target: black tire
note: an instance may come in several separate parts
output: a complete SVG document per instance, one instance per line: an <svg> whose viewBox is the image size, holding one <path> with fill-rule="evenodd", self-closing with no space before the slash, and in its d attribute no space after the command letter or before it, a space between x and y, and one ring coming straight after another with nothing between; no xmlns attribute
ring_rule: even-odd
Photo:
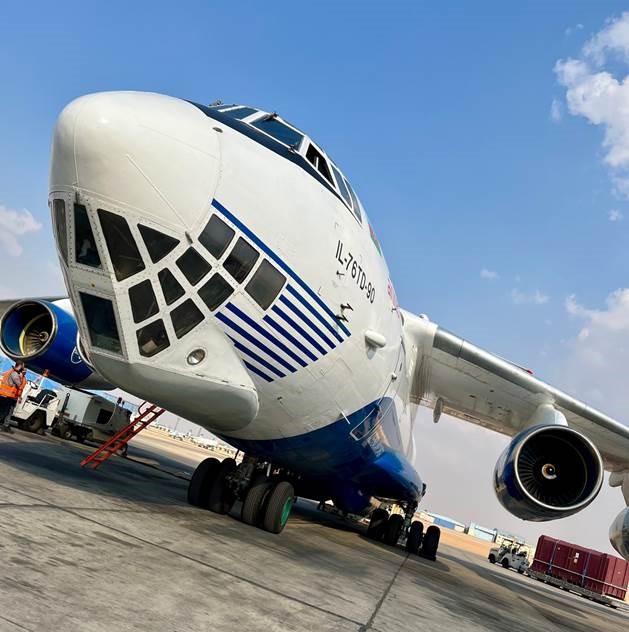
<svg viewBox="0 0 629 632"><path fill-rule="evenodd" d="M375 540L381 540L389 518L389 514L385 509L377 508L372 512L369 525L367 529L367 536Z"/></svg>
<svg viewBox="0 0 629 632"><path fill-rule="evenodd" d="M294 500L294 488L288 481L279 481L270 492L267 501L262 524L263 528L268 532L278 534L282 531L286 524L291 511Z"/></svg>
<svg viewBox="0 0 629 632"><path fill-rule="evenodd" d="M195 470L188 486L187 499L189 504L203 508L207 508L210 488L220 463L217 458L208 458L201 462Z"/></svg>
<svg viewBox="0 0 629 632"><path fill-rule="evenodd" d="M221 514L227 513L233 504L234 500L233 496L226 484L225 477L236 469L236 461L232 458L226 458L220 463L213 481L209 489L208 500L208 508L213 512Z"/></svg>
<svg viewBox="0 0 629 632"><path fill-rule="evenodd" d="M422 542L422 546L420 554L426 559L434 561L436 560L436 555L438 548L440 537L440 529L434 525L430 525L427 529Z"/></svg>
<svg viewBox="0 0 629 632"><path fill-rule="evenodd" d="M494 554L490 554L488 558L488 559L491 564L495 564L496 560L496 559Z"/></svg>
<svg viewBox="0 0 629 632"><path fill-rule="evenodd" d="M520 569L517 569L518 574L524 574L524 570L519 568Z"/></svg>
<svg viewBox="0 0 629 632"><path fill-rule="evenodd" d="M506 557L502 559L501 564L503 568L508 569L510 568L510 564L508 559Z"/></svg>
<svg viewBox="0 0 629 632"><path fill-rule="evenodd" d="M257 525L261 522L261 518L263 513L265 502L273 485L265 476L263 479L256 482L250 487L246 494L243 504L241 516L242 521L246 524L253 525Z"/></svg>
<svg viewBox="0 0 629 632"><path fill-rule="evenodd" d="M399 514L392 514L387 521L383 535L383 541L390 546L395 546L397 543L401 534L404 523L404 517Z"/></svg>
<svg viewBox="0 0 629 632"><path fill-rule="evenodd" d="M23 425L24 429L30 432L35 433L43 432L46 424L46 419L45 414L42 410L38 410L31 415L27 420L25 420Z"/></svg>
<svg viewBox="0 0 629 632"><path fill-rule="evenodd" d="M423 533L423 523L419 521L414 521L411 525L409 531L406 544L406 550L410 553L414 554L418 554L421 545Z"/></svg>

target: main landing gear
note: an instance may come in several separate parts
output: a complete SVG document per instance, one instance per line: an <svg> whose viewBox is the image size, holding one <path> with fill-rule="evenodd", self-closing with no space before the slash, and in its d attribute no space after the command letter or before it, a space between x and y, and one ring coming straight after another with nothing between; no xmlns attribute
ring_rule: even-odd
<svg viewBox="0 0 629 632"><path fill-rule="evenodd" d="M272 470L269 464L262 463L257 459L246 456L238 466L232 457L219 461L214 458L206 459L198 465L190 481L188 489L188 503L221 514L227 514L239 500L242 504L241 518L244 523L260 527L269 532L277 534L283 530L289 518L295 499L294 487L290 480L290 474L278 469Z"/></svg>
<svg viewBox="0 0 629 632"><path fill-rule="evenodd" d="M391 546L397 546L398 543L403 544L408 552L435 562L440 538L440 529L434 525L429 526L425 532L422 521L413 521L412 519L417 507L417 503L409 503L403 507L405 512L404 516L394 513L390 514L388 510L382 507L377 508L372 512L366 535L374 540L381 541Z"/></svg>

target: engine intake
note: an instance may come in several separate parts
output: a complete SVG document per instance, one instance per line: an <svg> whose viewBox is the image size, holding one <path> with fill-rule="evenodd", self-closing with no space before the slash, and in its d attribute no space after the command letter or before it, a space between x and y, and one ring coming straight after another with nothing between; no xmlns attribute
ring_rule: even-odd
<svg viewBox="0 0 629 632"><path fill-rule="evenodd" d="M74 385L78 384L90 388L112 388L109 384L102 379L84 359L77 349L77 337L78 329L74 316L54 303L41 300L24 300L16 303L8 309L0 322L0 350L12 360L23 360L29 369L42 373L47 369L51 378L63 383Z"/></svg>
<svg viewBox="0 0 629 632"><path fill-rule="evenodd" d="M532 426L515 436L498 460L494 473L494 486L498 499L505 508L519 518L534 521L547 521L571 515L581 510L592 502L599 492L603 481L603 463L598 450L588 438L567 426L553 425Z"/></svg>

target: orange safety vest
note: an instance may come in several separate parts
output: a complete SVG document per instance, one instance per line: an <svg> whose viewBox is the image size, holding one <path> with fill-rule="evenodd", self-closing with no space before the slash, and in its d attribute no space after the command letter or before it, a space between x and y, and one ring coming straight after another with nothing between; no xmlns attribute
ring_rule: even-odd
<svg viewBox="0 0 629 632"><path fill-rule="evenodd" d="M9 382L9 377L13 370L14 369L10 369L4 373L0 382L0 397L6 397L14 399L18 399L23 389L26 384L26 380L25 376L21 375L21 383L19 387L16 387Z"/></svg>

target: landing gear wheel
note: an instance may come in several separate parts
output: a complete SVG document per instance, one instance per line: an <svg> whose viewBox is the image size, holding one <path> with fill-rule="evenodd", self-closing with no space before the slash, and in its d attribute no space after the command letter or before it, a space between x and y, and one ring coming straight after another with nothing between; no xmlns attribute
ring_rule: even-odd
<svg viewBox="0 0 629 632"><path fill-rule="evenodd" d="M281 532L287 523L294 501L294 488L289 482L280 480L270 492L263 519L263 527L266 531L277 534Z"/></svg>
<svg viewBox="0 0 629 632"><path fill-rule="evenodd" d="M374 540L378 540L382 539L387 523L390 514L384 509L380 508L377 508L372 512L369 525L367 529L367 536Z"/></svg>
<svg viewBox="0 0 629 632"><path fill-rule="evenodd" d="M236 469L236 461L232 458L226 458L220 463L213 481L209 489L208 502L208 508L215 513L223 514L227 513L233 504L234 500L232 493L226 484L226 477Z"/></svg>
<svg viewBox="0 0 629 632"><path fill-rule="evenodd" d="M384 543L394 547L397 544L404 524L404 517L399 514L392 514L388 519L384 529L383 537Z"/></svg>
<svg viewBox="0 0 629 632"><path fill-rule="evenodd" d="M504 557L501 563L501 564L503 568L508 569L510 568L510 564L508 559Z"/></svg>
<svg viewBox="0 0 629 632"><path fill-rule="evenodd" d="M265 476L261 480L254 482L247 492L243 504L241 516L242 521L246 524L253 525L259 525L265 501L273 485Z"/></svg>
<svg viewBox="0 0 629 632"><path fill-rule="evenodd" d="M406 550L410 553L414 554L418 554L421 545L423 533L423 523L419 521L414 521L410 526L406 544Z"/></svg>
<svg viewBox="0 0 629 632"><path fill-rule="evenodd" d="M195 470L188 486L187 499L189 504L203 508L207 508L210 487L215 477L216 472L220 464L217 458L208 458L201 462Z"/></svg>
<svg viewBox="0 0 629 632"><path fill-rule="evenodd" d="M420 555L428 560L435 561L436 559L436 555L440 538L440 529L434 525L430 525L427 529L423 539Z"/></svg>

